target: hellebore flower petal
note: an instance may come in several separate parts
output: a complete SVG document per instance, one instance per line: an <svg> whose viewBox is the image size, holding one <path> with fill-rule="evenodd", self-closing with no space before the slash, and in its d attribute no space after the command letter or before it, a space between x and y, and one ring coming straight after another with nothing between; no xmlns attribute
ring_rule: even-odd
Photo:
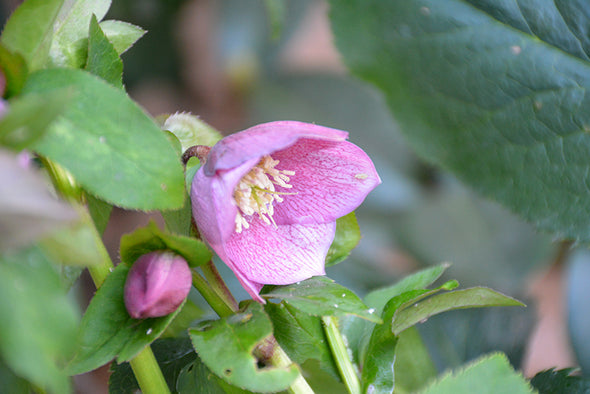
<svg viewBox="0 0 590 394"><path fill-rule="evenodd" d="M245 277L254 282L264 284L289 284L315 276L325 274L324 263L328 250L333 240L336 227L336 222L305 225L280 225L276 227L266 224L259 220L253 219L250 223L250 227L241 233L234 233L224 246L226 254L233 264Z"/></svg>
<svg viewBox="0 0 590 394"><path fill-rule="evenodd" d="M206 176L204 172L200 169L196 174L191 185L191 197L193 209L193 216L197 224L202 237L211 245L221 243L225 240L230 237L235 230L235 219L237 212L237 207L233 200L233 192L239 180L259 161L258 157L245 162L233 169L221 171L215 176Z"/></svg>
<svg viewBox="0 0 590 394"><path fill-rule="evenodd" d="M258 160L263 156L285 148L292 145L301 138L311 138L323 140L344 141L348 136L348 132L311 124L293 121L278 121L258 125L237 133L228 136L222 139L223 143L217 143L212 149L204 166L204 171L207 176L213 176L217 171L232 169L251 159L257 158Z"/></svg>
<svg viewBox="0 0 590 394"><path fill-rule="evenodd" d="M373 188L381 182L370 158L359 148L346 140L348 132L299 122L283 121L259 125L224 138L211 149L205 163L196 173L191 188L191 196L193 215L202 237L236 275L249 294L258 301L264 302L258 293L264 284L289 284L317 275L323 275L325 258L335 233L336 219L353 211Z"/></svg>
<svg viewBox="0 0 590 394"><path fill-rule="evenodd" d="M287 168L296 172L292 179L292 188L286 189L279 186L277 190L283 192L295 193L295 198L284 198L284 202L276 205L274 219L277 224L312 223L320 223L335 220L351 212L359 206L365 198L381 181L370 158L357 146L349 142L335 142L307 139L303 139L291 146L273 154L273 158L280 161L281 168Z"/></svg>
<svg viewBox="0 0 590 394"><path fill-rule="evenodd" d="M129 272L125 283L124 294L125 305L130 316L136 319L165 316L176 310L188 295L192 282L192 277L190 269L186 261L181 257L168 252L156 251L142 256L134 263Z"/></svg>

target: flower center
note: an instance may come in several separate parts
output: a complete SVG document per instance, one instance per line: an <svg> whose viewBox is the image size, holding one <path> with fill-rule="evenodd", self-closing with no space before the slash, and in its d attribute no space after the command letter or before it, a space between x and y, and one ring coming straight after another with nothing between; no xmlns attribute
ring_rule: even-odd
<svg viewBox="0 0 590 394"><path fill-rule="evenodd" d="M272 159L272 156L266 155L242 178L234 190L233 197L238 209L235 220L236 227L235 228L237 233L241 233L244 228L248 228L249 224L245 217L257 214L264 223L276 225L273 219L274 210L273 205L274 202L279 203L283 201L282 195L291 195L296 193L277 192L275 189L275 184L284 188L291 188L289 176L293 176L296 172L287 170L279 170L275 168L279 161Z"/></svg>

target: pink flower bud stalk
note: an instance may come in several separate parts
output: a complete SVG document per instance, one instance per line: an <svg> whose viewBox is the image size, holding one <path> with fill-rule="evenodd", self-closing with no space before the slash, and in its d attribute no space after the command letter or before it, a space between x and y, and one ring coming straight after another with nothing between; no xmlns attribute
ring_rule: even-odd
<svg viewBox="0 0 590 394"><path fill-rule="evenodd" d="M192 277L190 269L186 261L181 257L172 253L160 251L156 251L143 255L134 263L129 272L125 283L124 294L125 306L130 316L136 319L152 318L168 315L177 309L188 295L192 282Z"/></svg>
<svg viewBox="0 0 590 394"><path fill-rule="evenodd" d="M226 137L213 146L205 162L194 177L191 190L193 216L203 238L235 274L251 296L260 302L264 302L258 293L264 284L289 284L325 273L324 268L325 258L335 234L336 220L357 208L369 192L381 182L372 162L365 152L346 140L348 132L294 121L281 121L262 124Z"/></svg>

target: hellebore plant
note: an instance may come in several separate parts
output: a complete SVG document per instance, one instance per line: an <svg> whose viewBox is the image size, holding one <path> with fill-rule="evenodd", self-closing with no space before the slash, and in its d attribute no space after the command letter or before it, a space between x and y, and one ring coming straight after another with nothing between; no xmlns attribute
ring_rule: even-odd
<svg viewBox="0 0 590 394"><path fill-rule="evenodd" d="M372 162L363 150L346 140L348 132L294 121L278 121L259 125L223 138L206 154L207 149L201 148L200 159L205 162L194 177L191 192L193 216L202 237L237 276L242 285L254 299L264 302L258 293L264 284L286 285L325 273L324 264L327 252L334 238L337 219L351 212L360 205L369 192L381 182Z"/></svg>
<svg viewBox="0 0 590 394"><path fill-rule="evenodd" d="M130 316L136 319L165 316L176 310L188 296L192 283L192 277L190 269L186 261L181 257L168 252L155 251L141 256L133 265L127 277L124 290L125 306Z"/></svg>

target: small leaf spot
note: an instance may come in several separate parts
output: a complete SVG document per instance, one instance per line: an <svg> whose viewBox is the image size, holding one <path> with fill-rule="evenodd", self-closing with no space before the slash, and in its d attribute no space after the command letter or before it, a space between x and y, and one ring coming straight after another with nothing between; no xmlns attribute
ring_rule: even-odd
<svg viewBox="0 0 590 394"><path fill-rule="evenodd" d="M104 144L106 142L106 138L104 136L100 136L99 138L99 142L102 144Z"/></svg>
<svg viewBox="0 0 590 394"><path fill-rule="evenodd" d="M164 191L166 191L168 187L167 186L166 184L162 183L160 186L160 188Z"/></svg>
<svg viewBox="0 0 590 394"><path fill-rule="evenodd" d="M522 49L520 46L516 45L510 47L511 52L515 55L519 55L521 53Z"/></svg>
<svg viewBox="0 0 590 394"><path fill-rule="evenodd" d="M583 126L584 131L590 133L590 125L586 124L584 125Z"/></svg>
<svg viewBox="0 0 590 394"><path fill-rule="evenodd" d="M226 376L230 376L232 374L232 370L228 368L229 369L226 369L225 368L224 373Z"/></svg>
<svg viewBox="0 0 590 394"><path fill-rule="evenodd" d="M426 16L430 15L430 9L427 7L424 6L420 8L420 12L421 14Z"/></svg>
<svg viewBox="0 0 590 394"><path fill-rule="evenodd" d="M543 105L543 103L538 101L535 101L534 104L535 109L538 110L542 109Z"/></svg>

